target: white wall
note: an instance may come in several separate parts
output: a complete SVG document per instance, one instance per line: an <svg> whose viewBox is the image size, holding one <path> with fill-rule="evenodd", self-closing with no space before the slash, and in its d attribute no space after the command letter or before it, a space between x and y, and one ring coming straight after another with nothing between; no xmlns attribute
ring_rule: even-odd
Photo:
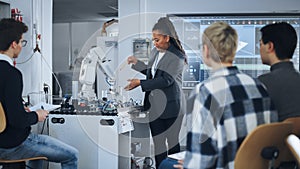
<svg viewBox="0 0 300 169"><path fill-rule="evenodd" d="M54 23L53 26L53 68L54 72L72 72L73 70L74 69L70 69L70 64L74 63L75 60L79 52L80 52L84 45L93 34L102 27L103 21L98 21L100 22L85 22L63 23ZM71 55L71 61L73 62L70 62L69 57L70 53ZM69 51L70 49L70 44L71 46L71 51ZM71 36L70 34L71 31ZM95 43L96 45L96 40Z"/></svg>
<svg viewBox="0 0 300 169"><path fill-rule="evenodd" d="M10 3L10 8L18 8L21 12L23 16L23 22L29 27L28 32L24 34L24 37L28 42L26 47L24 47L18 59L16 60L17 66L21 71L23 75L24 87L23 92L23 96L33 92L37 92L42 91L44 83L51 85L52 83L51 68L52 70L52 12L53 0L28 0L24 1L8 0L2 0L3 2ZM41 39L38 43L41 50L42 56L39 54L33 54L33 50L36 44L35 37L36 32L41 35ZM23 64L18 64L27 60L32 56L32 58L27 62ZM37 29L32 26L35 24Z"/></svg>

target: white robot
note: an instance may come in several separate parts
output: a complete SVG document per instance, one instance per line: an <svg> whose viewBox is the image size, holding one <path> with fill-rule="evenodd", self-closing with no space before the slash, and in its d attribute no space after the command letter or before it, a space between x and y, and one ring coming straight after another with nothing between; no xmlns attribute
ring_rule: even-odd
<svg viewBox="0 0 300 169"><path fill-rule="evenodd" d="M95 47L91 48L86 56L82 61L81 68L80 67L79 81L82 85L81 89L79 93L79 97L87 99L88 101L97 100L96 96L95 91L93 88L95 82L96 74L96 70L99 66L99 68L106 78L106 82L108 83L110 87L109 91L114 91L114 85L115 81L114 74L111 68L110 62L111 61L106 58L106 54L105 49L102 48L104 47Z"/></svg>
<svg viewBox="0 0 300 169"><path fill-rule="evenodd" d="M84 56L80 66L79 77L77 77L81 85L81 87L78 95L74 96L77 98L77 96L82 99L89 101L97 100L96 95L94 88L96 77L99 78L97 82L101 81L101 84L97 84L97 88L99 91L104 90L99 88L100 86L103 87L103 78L109 86L109 90L110 94L116 94L115 83L114 64L117 63L116 57L117 53L117 46L118 20L114 19L104 22L101 32L101 36L97 36L97 46L90 49L88 51ZM74 94L77 93L75 89ZM99 75L99 69L101 73Z"/></svg>

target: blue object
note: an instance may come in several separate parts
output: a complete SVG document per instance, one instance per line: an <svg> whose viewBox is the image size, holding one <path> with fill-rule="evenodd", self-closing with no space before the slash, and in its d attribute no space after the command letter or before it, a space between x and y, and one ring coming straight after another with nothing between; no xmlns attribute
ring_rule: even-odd
<svg viewBox="0 0 300 169"><path fill-rule="evenodd" d="M159 168L157 169L174 169L173 165L178 164L179 164L177 160L172 158L167 158L163 160L159 166Z"/></svg>

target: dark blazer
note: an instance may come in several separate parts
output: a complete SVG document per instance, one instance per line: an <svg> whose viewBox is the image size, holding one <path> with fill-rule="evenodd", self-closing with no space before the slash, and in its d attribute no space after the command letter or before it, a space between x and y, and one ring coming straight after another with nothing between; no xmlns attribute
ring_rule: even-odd
<svg viewBox="0 0 300 169"><path fill-rule="evenodd" d="M144 109L150 111L150 117L155 118L160 118L165 119L175 117L177 117L181 110L182 106L182 99L183 94L181 88L182 90L182 75L184 64L184 54L171 45L161 59L157 66L157 69L154 76L152 75L151 70L153 64L159 53L156 48L152 49L148 64L147 66L144 62L138 61L137 64L133 65L132 68L146 75L146 80L141 80L141 87L143 92L145 92L144 103Z"/></svg>

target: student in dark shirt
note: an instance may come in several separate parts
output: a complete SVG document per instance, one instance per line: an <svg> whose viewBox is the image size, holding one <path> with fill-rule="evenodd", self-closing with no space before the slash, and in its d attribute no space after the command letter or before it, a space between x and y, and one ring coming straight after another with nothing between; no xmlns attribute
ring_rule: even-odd
<svg viewBox="0 0 300 169"><path fill-rule="evenodd" d="M283 22L266 25L262 29L261 27L260 53L263 64L270 65L270 72L262 75L258 77L259 79L266 87L270 96L274 103L276 108L278 111L279 121L282 121L288 118L293 117L300 116L300 106L299 102L300 96L300 76L299 71L295 69L292 60L297 44L297 34L294 28L290 24Z"/></svg>
<svg viewBox="0 0 300 169"><path fill-rule="evenodd" d="M78 154L78 150L56 139L46 135L42 135L31 133L31 126L37 123L45 120L48 114L48 111L40 109L41 110L27 112L23 107L22 96L23 85L21 72L15 67L13 65L13 59L17 58L22 49L26 44L27 41L23 39L23 33L27 32L28 28L24 23L11 19L2 19L0 22L0 87L0 101L4 109L7 123L5 130L0 135L0 159L6 159L11 160L23 158L29 158L39 156L43 156L47 157L49 161L61 163L62 169L77 169ZM42 168L40 165L38 168Z"/></svg>

